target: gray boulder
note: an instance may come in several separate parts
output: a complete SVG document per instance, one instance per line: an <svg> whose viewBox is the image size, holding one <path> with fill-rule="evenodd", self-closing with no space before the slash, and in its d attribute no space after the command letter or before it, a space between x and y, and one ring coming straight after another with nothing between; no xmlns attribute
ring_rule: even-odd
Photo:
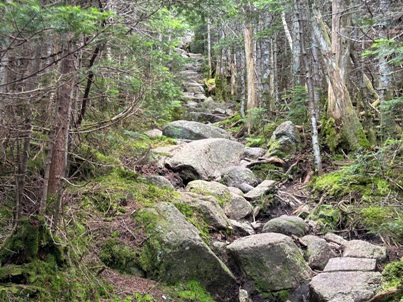
<svg viewBox="0 0 403 302"><path fill-rule="evenodd" d="M337 257L335 258L331 258L328 262L324 269L325 272L342 271L376 271L376 259L362 258Z"/></svg>
<svg viewBox="0 0 403 302"><path fill-rule="evenodd" d="M229 202L230 198L230 191L228 187L220 183L213 181L197 180L195 180L188 183L185 188L186 191L191 192L197 193L205 195L212 195L221 199L223 199Z"/></svg>
<svg viewBox="0 0 403 302"><path fill-rule="evenodd" d="M355 271L353 272L339 272L321 273L314 277L310 283L310 292L311 296L309 301L314 302L325 302L330 301L334 302L339 301L347 301L362 302L370 300L374 296L375 292L379 285L381 280L381 274L377 272L359 272Z"/></svg>
<svg viewBox="0 0 403 302"><path fill-rule="evenodd" d="M293 288L309 279L311 275L311 271L304 259L300 251L291 238L285 235L274 233L265 233L244 237L236 240L226 247L234 257L236 262L245 274L254 284L260 291L267 292Z"/></svg>
<svg viewBox="0 0 403 302"><path fill-rule="evenodd" d="M204 286L214 296L217 301L234 301L236 294L231 295L237 288L235 277L225 265L211 250L201 238L198 230L179 212L175 206L169 203L159 203L155 207L142 209L137 212L134 218L146 227L146 233L147 237L140 256L143 270L153 279L171 284L193 280L197 281Z"/></svg>
<svg viewBox="0 0 403 302"><path fill-rule="evenodd" d="M238 166L234 166L228 168L223 171L221 176L224 183L226 185L230 187L238 187L242 184L245 183L254 187L255 186L259 183L259 181L252 171L250 169L243 167Z"/></svg>
<svg viewBox="0 0 403 302"><path fill-rule="evenodd" d="M179 120L172 122L165 126L163 130L163 134L168 137L183 139L197 140L209 138L230 138L230 134L226 131L220 128L214 126L192 121Z"/></svg>
<svg viewBox="0 0 403 302"><path fill-rule="evenodd" d="M253 201L257 199L262 196L267 194L275 189L275 181L271 180L264 180L264 181L254 188L246 193L244 196L247 200L249 200ZM243 189L241 188L240 188L241 190Z"/></svg>
<svg viewBox="0 0 403 302"><path fill-rule="evenodd" d="M263 227L262 232L267 233L271 232L274 233L279 233L290 236L293 235L300 237L305 236L306 228L304 220L299 217L295 216L282 215L282 216L269 220Z"/></svg>
<svg viewBox="0 0 403 302"><path fill-rule="evenodd" d="M197 179L211 180L220 176L223 170L238 163L245 147L237 142L225 139L213 138L209 139L200 140L179 146L171 151L172 157L164 159L166 166L174 171L178 172L185 181L189 181Z"/></svg>
<svg viewBox="0 0 403 302"><path fill-rule="evenodd" d="M227 229L228 226L230 226L230 223L222 208L220 206L217 200L212 196L206 196L198 194L186 192L182 192L180 195L181 199L175 203L178 204L186 204L194 213L202 218L208 226L210 228L219 230L220 229Z"/></svg>
<svg viewBox="0 0 403 302"><path fill-rule="evenodd" d="M214 181L209 182L204 180L195 180L188 183L185 189L186 191L193 192L205 195L210 195L214 196L218 198L223 202L222 206L224 207L225 213L229 218L234 219L241 219L249 215L253 209L251 204L247 200L240 196L231 192L229 188L222 184Z"/></svg>
<svg viewBox="0 0 403 302"><path fill-rule="evenodd" d="M302 236L301 240L307 247L305 253L305 258L308 262L308 264L312 269L316 269L323 270L328 262L330 258L335 256L330 247L324 239L313 235L307 235L303 237Z"/></svg>
<svg viewBox="0 0 403 302"><path fill-rule="evenodd" d="M297 128L295 126L291 121L286 121L278 126L273 133L271 138L269 142L269 148L267 152L267 156L274 156L278 157L282 159L284 158L288 158L293 155L294 155L298 147L300 140Z"/></svg>
<svg viewBox="0 0 403 302"><path fill-rule="evenodd" d="M229 218L237 220L244 218L252 213L253 208L251 204L244 198L243 197L238 195L231 192L230 195L230 203L225 205L224 209L225 213Z"/></svg>
<svg viewBox="0 0 403 302"><path fill-rule="evenodd" d="M378 245L374 245L366 241L358 240L350 240L352 241L347 241L344 245L343 257L366 258L370 258L375 259L380 262L386 259L386 248Z"/></svg>

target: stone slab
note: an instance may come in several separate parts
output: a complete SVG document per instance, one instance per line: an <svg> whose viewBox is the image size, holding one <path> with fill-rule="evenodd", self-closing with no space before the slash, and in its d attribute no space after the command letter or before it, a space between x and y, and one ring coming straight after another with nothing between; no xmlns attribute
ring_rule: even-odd
<svg viewBox="0 0 403 302"><path fill-rule="evenodd" d="M328 262L324 269L325 272L340 271L375 271L376 267L376 259L361 258L339 257L337 258L331 258Z"/></svg>

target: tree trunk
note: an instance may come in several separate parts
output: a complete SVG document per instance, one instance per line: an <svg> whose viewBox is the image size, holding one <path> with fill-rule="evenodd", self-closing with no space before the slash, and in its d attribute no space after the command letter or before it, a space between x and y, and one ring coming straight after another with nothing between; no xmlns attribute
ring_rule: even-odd
<svg viewBox="0 0 403 302"><path fill-rule="evenodd" d="M351 36L351 13L348 12L350 1L348 0L332 0L332 26L331 49L334 55L334 59L340 70L343 81L348 91L348 89L350 66L350 59L351 45L349 37ZM328 93L328 110L331 116L337 116L341 114L337 105L336 97L331 84L329 84Z"/></svg>
<svg viewBox="0 0 403 302"><path fill-rule="evenodd" d="M330 89L334 95L335 104L329 104L329 116L333 118L338 129L340 129L344 139L347 143L351 150L356 150L362 147L369 148L369 143L367 139L351 101L349 92L346 86L343 75L330 46L329 39L326 32L324 23L320 13L315 4L312 10L313 14L312 27L313 31L324 60ZM311 20L309 15L307 20Z"/></svg>
<svg viewBox="0 0 403 302"><path fill-rule="evenodd" d="M300 73L301 63L301 56L300 41L299 41L301 36L300 33L300 24L298 21L298 13L297 9L299 0L294 0L294 4L292 18L292 29L291 34L293 46L292 49L292 71L293 75L294 83L295 86L301 85Z"/></svg>
<svg viewBox="0 0 403 302"><path fill-rule="evenodd" d="M387 125L393 122L387 119L391 119L391 117L387 117L387 112L383 109L386 102L391 99L392 74L393 71L392 66L387 63L387 57L382 55L379 59L379 75L378 86L380 106L380 116L381 132L380 136L382 142L386 139ZM388 33L388 22L389 24L388 13L389 9L392 7L391 0L380 0L380 9L382 17L380 22L379 37L381 40L389 38Z"/></svg>
<svg viewBox="0 0 403 302"><path fill-rule="evenodd" d="M212 68L211 51L211 24L210 17L208 17L207 20L207 52L208 62L209 78L213 77L212 76Z"/></svg>
<svg viewBox="0 0 403 302"><path fill-rule="evenodd" d="M306 74L306 82L308 90L309 108L310 117L311 121L312 133L312 145L317 174L320 175L322 174L322 164L320 150L319 137L317 127L316 109L315 96L315 89L313 75L313 56L308 56L308 54L305 46L307 37L306 33L305 35L304 25L301 20L306 20L303 9L300 9L301 14L299 18L300 38L299 40L301 44L300 45L304 67Z"/></svg>
<svg viewBox="0 0 403 302"><path fill-rule="evenodd" d="M68 143L68 133L69 129L72 98L73 89L74 85L74 81L72 73L74 68L74 64L72 56L67 56L73 43L69 42L65 44L62 52L62 56L66 56L61 62L60 71L63 83L61 85L58 91L56 116L55 123L53 130L55 134L53 147L51 151L51 161L49 171L49 178L47 196L47 201L54 201L54 228L58 224L60 209L61 198L63 182L62 181L65 176L67 163Z"/></svg>
<svg viewBox="0 0 403 302"><path fill-rule="evenodd" d="M250 135L252 124L251 117L251 110L257 107L257 103L255 81L254 55L253 37L252 39L253 32L252 31L252 27L249 23L248 25L244 27L245 56L246 60L247 85L247 101L246 105L247 109L248 121L247 126L248 132Z"/></svg>

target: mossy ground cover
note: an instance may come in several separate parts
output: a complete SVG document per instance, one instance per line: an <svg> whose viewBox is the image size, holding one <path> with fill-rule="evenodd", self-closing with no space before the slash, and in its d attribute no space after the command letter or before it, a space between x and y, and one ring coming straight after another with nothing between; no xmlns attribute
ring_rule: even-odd
<svg viewBox="0 0 403 302"><path fill-rule="evenodd" d="M364 152L357 155L350 165L316 178L311 183L312 190L323 198L324 202L317 207L311 218L316 219L328 228L350 230L363 229L370 233L378 235L386 242L399 245L403 245L403 206L401 202L403 198L403 161L403 141L389 141L375 152L370 153Z"/></svg>

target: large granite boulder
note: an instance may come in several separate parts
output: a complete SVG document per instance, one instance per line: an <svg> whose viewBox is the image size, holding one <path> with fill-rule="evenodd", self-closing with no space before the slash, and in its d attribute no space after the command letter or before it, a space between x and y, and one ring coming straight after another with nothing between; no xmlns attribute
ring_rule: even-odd
<svg viewBox="0 0 403 302"><path fill-rule="evenodd" d="M374 295L381 281L381 274L377 272L347 271L337 272L321 273L314 277L310 283L310 302L325 302L329 301L334 302L362 302L370 300Z"/></svg>
<svg viewBox="0 0 403 302"><path fill-rule="evenodd" d="M278 126L273 133L268 145L270 146L267 152L267 156L275 156L279 158L288 158L293 155L294 155L298 147L300 140L298 131L294 124L290 121L286 121Z"/></svg>
<svg viewBox="0 0 403 302"><path fill-rule="evenodd" d="M249 236L238 239L226 247L234 257L236 262L245 274L254 284L258 290L265 292L275 291L294 288L309 279L311 275L311 271L305 261L301 252L290 237L282 234L274 233L263 233Z"/></svg>
<svg viewBox="0 0 403 302"><path fill-rule="evenodd" d="M307 235L301 238L301 242L305 244L307 248L304 254L307 261L309 265L312 269L316 269L323 270L328 262L330 258L335 256L332 250L328 244L325 239L312 235Z"/></svg>
<svg viewBox="0 0 403 302"><path fill-rule="evenodd" d="M183 139L197 140L201 139L212 138L230 138L230 134L226 131L220 128L214 126L192 121L179 120L169 123L163 130L163 134L168 137Z"/></svg>
<svg viewBox="0 0 403 302"><path fill-rule="evenodd" d="M152 208L147 208L139 210L135 215L134 219L146 228L147 239L143 245L140 260L143 269L150 278L172 284L194 280L198 281L202 285L213 295L216 301L235 301L237 293L237 288L235 277L225 265L211 250L201 238L199 232L179 211L175 206L169 203L161 203Z"/></svg>
<svg viewBox="0 0 403 302"><path fill-rule="evenodd" d="M194 215L199 216L195 218L201 218L206 224L210 229L227 229L231 224L217 200L212 196L206 196L194 193L186 192L180 193L180 198L175 204L178 208L182 204L187 204L186 210L190 209Z"/></svg>
<svg viewBox="0 0 403 302"><path fill-rule="evenodd" d="M243 145L237 142L225 139L213 138L195 141L190 143L181 145L174 149L170 150L172 157L166 158L165 161L165 165L169 168L179 173L184 180L186 182L197 179L211 180L220 176L223 170L231 166L239 164L240 159L244 149Z"/></svg>
<svg viewBox="0 0 403 302"><path fill-rule="evenodd" d="M255 175L250 169L243 167L238 166L234 166L228 168L223 171L222 176L222 180L224 184L230 187L238 187L242 184L245 183L254 187L255 186L259 183L259 181Z"/></svg>
<svg viewBox="0 0 403 302"><path fill-rule="evenodd" d="M300 237L305 236L306 228L304 220L302 218L295 216L282 215L282 216L274 218L268 221L263 227L262 232L267 233L271 232L284 234L289 236L294 235Z"/></svg>

